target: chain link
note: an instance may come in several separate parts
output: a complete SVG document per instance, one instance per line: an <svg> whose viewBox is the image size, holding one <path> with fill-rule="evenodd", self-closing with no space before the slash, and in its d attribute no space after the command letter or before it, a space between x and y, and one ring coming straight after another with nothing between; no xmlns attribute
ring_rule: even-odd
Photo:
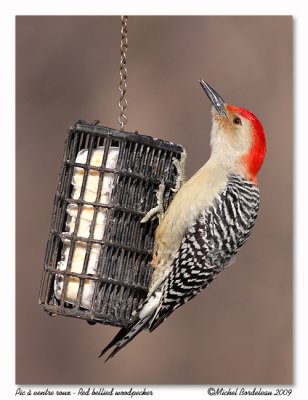
<svg viewBox="0 0 308 400"><path fill-rule="evenodd" d="M124 112L127 107L127 100L125 96L127 89L126 79L127 77L127 70L126 66L127 58L127 54L126 56L128 46L127 37L127 24L128 16L121 16L122 27L121 30L121 44L120 48L121 52L120 69L120 81L119 85L120 97L119 103L120 113L118 119L120 126L120 131L124 131L124 126L127 122L127 118L124 113Z"/></svg>

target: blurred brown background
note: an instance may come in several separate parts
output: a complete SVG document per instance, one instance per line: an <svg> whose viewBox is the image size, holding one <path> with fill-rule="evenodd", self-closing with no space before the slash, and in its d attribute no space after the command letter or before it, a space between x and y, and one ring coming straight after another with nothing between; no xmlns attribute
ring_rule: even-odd
<svg viewBox="0 0 308 400"><path fill-rule="evenodd" d="M38 294L55 190L67 129L79 118L89 121L100 119L102 125L117 128L118 104L120 17L17 17L17 63L16 67L17 101L17 228L16 384L283 384L292 384L292 17L153 17L128 17L128 130L156 136L185 145L188 151L187 174L189 178L209 157L210 105L198 82L201 77L209 82L226 101L250 109L262 120L267 133L268 149L267 158L259 177L262 199L259 217L250 239L240 252L234 265L218 278L210 288L176 312L152 334L142 333L112 360L106 364L96 356L118 330L112 327L101 325L90 326L84 321L62 317L50 318L38 304Z"/></svg>

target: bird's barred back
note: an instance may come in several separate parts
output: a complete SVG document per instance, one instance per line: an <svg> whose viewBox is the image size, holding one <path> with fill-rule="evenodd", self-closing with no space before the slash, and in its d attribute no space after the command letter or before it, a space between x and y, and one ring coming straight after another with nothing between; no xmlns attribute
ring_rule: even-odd
<svg viewBox="0 0 308 400"><path fill-rule="evenodd" d="M195 223L187 232L183 239L179 250L174 260L174 265L171 272L164 285L160 309L151 323L150 331L154 329L174 310L192 298L203 289L214 279L216 275L230 264L231 260L247 239L255 222L259 207L259 191L258 186L237 175L230 175L225 189L215 200L212 206L203 211Z"/></svg>

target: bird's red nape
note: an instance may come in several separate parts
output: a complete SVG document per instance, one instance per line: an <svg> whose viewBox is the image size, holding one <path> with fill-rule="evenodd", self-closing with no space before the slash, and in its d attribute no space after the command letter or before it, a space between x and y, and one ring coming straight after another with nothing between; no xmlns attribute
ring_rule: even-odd
<svg viewBox="0 0 308 400"><path fill-rule="evenodd" d="M265 157L266 149L266 141L264 128L258 118L251 112L243 108L234 106L228 105L228 109L231 111L236 112L251 123L253 139L252 145L247 155L244 156L242 160L246 166L249 175L248 177L251 181L256 182L257 180L257 174L261 167L263 163Z"/></svg>

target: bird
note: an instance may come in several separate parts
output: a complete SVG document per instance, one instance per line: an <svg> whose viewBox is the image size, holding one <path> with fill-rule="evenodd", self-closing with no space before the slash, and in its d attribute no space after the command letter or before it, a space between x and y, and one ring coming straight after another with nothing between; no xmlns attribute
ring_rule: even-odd
<svg viewBox="0 0 308 400"><path fill-rule="evenodd" d="M233 263L235 255L248 238L256 221L259 208L260 196L257 175L263 163L266 152L266 138L264 129L259 119L249 110L226 103L218 93L204 80L199 80L201 85L211 103L212 125L210 136L211 153L207 162L188 180L182 184L164 214L155 232L153 254L151 264L154 270L147 296L136 311L132 322L129 326L123 327L114 338L100 353L99 358L112 348L114 348L105 361L113 357L143 330L154 331L171 313L201 292L224 270Z"/></svg>

